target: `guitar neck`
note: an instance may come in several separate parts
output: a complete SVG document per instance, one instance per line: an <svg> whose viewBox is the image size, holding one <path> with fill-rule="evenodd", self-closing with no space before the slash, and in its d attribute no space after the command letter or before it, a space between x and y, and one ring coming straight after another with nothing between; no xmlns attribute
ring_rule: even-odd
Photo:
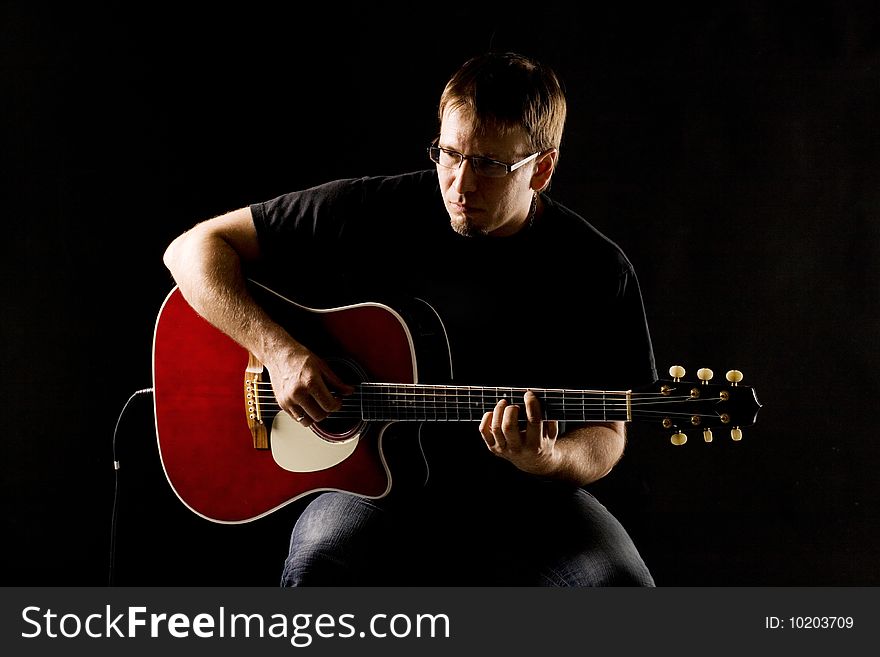
<svg viewBox="0 0 880 657"><path fill-rule="evenodd" d="M342 408L332 414L334 418L381 422L457 422L479 422L485 413L493 410L500 399L505 399L514 404L522 404L524 394L531 390L540 400L543 419L576 422L657 422L666 428L684 426L746 426L754 423L754 416L760 406L752 388L735 386L725 387L674 381L657 381L652 386L637 391L554 389L383 383L364 382L355 386L355 392L342 398ZM261 403L262 411L280 411L272 395L264 391Z"/></svg>
<svg viewBox="0 0 880 657"><path fill-rule="evenodd" d="M441 386L414 384L361 383L356 394L346 400L345 405L351 410L359 409L362 419L370 421L479 421L486 412L493 410L498 401L503 398L514 404L522 404L523 395L530 389L540 400L544 419L576 422L603 421L628 421L632 419L631 393L627 391L601 391L471 386Z"/></svg>

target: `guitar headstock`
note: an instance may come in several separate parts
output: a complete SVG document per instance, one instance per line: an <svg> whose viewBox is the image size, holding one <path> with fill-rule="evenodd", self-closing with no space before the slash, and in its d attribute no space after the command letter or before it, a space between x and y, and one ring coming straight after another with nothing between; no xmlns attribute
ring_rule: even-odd
<svg viewBox="0 0 880 657"><path fill-rule="evenodd" d="M743 374L738 370L731 370L726 373L726 383L711 383L714 376L712 370L705 368L698 369L696 382L683 380L686 373L683 367L676 365L669 369L670 379L657 381L650 386L633 392L632 417L657 424L664 429L672 432L670 438L673 445L679 446L685 444L688 438L686 431L699 432L705 442L712 442L714 438L713 429L724 429L733 441L740 441L743 437L743 427L754 425L761 405L753 388L741 385Z"/></svg>

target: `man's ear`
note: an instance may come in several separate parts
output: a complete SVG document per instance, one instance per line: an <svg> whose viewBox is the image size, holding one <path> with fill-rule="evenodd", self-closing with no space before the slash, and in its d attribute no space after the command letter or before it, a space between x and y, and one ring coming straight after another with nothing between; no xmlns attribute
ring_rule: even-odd
<svg viewBox="0 0 880 657"><path fill-rule="evenodd" d="M536 163L531 182L531 188L539 192L546 189L550 182L553 173L555 169L559 154L558 149L554 148L545 151L536 159Z"/></svg>

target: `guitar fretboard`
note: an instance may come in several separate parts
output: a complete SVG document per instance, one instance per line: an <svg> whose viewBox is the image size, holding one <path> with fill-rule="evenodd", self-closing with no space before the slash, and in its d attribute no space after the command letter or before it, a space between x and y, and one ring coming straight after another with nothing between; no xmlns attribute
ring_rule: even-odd
<svg viewBox="0 0 880 657"><path fill-rule="evenodd" d="M362 419L369 421L479 421L485 413L494 409L497 402L503 398L514 404L522 405L524 393L531 389L540 399L544 419L566 421L629 421L631 417L631 394L627 391L588 391L582 390L457 386L440 386L412 384L361 383L358 392L347 400L346 406L359 405ZM525 419L524 409L520 418Z"/></svg>

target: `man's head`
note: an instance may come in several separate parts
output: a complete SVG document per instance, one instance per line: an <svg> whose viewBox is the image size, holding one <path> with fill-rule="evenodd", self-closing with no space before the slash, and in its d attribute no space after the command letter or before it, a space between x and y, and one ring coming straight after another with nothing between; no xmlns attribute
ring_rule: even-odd
<svg viewBox="0 0 880 657"><path fill-rule="evenodd" d="M444 89L439 105L440 135L430 155L436 163L444 201L454 229L463 235L489 235L502 236L515 233L526 224L534 208L535 195L549 184L557 160L566 114L566 98L554 73L537 62L513 53L491 53L468 60L452 77Z"/></svg>
<svg viewBox="0 0 880 657"><path fill-rule="evenodd" d="M477 131L511 132L521 130L527 135L529 151L538 152L560 147L566 116L566 99L558 79L553 71L537 62L516 53L489 53L469 59L451 78L442 93L439 105L439 119L442 126L445 112L454 109L471 118Z"/></svg>

